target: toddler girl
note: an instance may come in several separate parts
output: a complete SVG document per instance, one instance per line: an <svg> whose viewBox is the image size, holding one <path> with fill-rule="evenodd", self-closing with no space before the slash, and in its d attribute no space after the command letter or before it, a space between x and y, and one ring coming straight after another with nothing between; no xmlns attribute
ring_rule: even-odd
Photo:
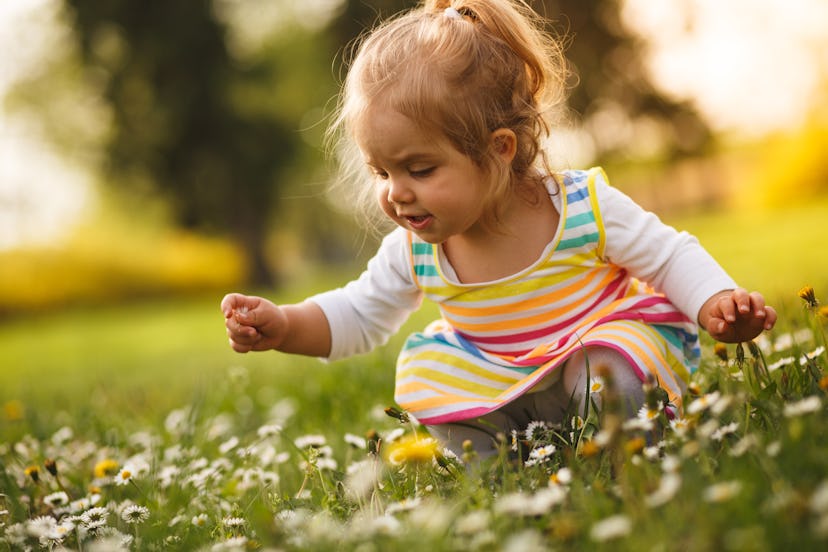
<svg viewBox="0 0 828 552"><path fill-rule="evenodd" d="M525 427L532 420L560 421L572 401L583 401L587 367L607 369L630 414L643 404L642 381L655 381L669 395L669 409L679 409L686 380L699 363L698 324L719 341L748 341L775 324L776 313L759 294L740 289L692 236L665 225L612 186L601 169L552 171L543 152L548 113L562 98L565 65L558 45L542 30L542 21L519 0L427 0L424 5L382 24L361 42L347 76L333 133L354 146L364 178L346 171L398 227L389 233L361 276L342 288L316 295L299 304L278 306L263 298L230 293L221 302L231 346L236 352L274 350L337 359L363 352L385 342L425 297L437 303L443 317L408 339L397 363L395 400L448 447L457 454L468 438L482 458L495 452L494 435Z"/></svg>

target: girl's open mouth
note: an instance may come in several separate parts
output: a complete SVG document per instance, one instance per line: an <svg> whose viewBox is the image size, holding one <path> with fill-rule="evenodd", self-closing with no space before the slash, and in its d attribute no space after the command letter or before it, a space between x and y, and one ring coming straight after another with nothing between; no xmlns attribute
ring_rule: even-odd
<svg viewBox="0 0 828 552"><path fill-rule="evenodd" d="M405 218L411 227L416 230L420 230L426 227L432 219L431 215L419 215L417 216L406 216Z"/></svg>

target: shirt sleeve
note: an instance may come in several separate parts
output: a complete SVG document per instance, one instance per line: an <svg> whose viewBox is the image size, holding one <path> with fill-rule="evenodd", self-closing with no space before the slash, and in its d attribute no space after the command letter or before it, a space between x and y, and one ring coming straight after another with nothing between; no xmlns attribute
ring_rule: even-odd
<svg viewBox="0 0 828 552"><path fill-rule="evenodd" d="M419 307L422 301L422 294L413 279L408 258L408 240L404 230L399 228L385 237L375 256L368 262L366 270L360 276L343 287L316 295L308 298L321 308L329 323L331 335L331 350L327 360L336 360L368 351L387 342L388 338L396 332L413 311Z"/></svg>
<svg viewBox="0 0 828 552"><path fill-rule="evenodd" d="M604 224L606 237L604 254L607 260L628 270L631 275L650 284L658 291L664 294L673 304L693 321L697 323L700 309L709 298L719 292L737 287L735 282L709 253L701 245L695 236L665 224L653 213L646 211L622 192L608 185L601 172L596 177L596 192L601 216Z"/></svg>

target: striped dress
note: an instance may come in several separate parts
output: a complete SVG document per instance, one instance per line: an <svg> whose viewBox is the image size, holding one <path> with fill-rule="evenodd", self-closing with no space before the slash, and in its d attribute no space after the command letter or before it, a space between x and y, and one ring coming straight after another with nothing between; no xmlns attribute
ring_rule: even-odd
<svg viewBox="0 0 828 552"><path fill-rule="evenodd" d="M410 262L414 280L425 296L438 304L443 318L408 338L397 362L395 400L422 423L432 425L479 417L500 407L534 388L542 379L562 366L568 357L582 347L601 346L615 349L628 359L643 382L651 374L668 393L673 408L680 408L683 383L699 362L697 326L664 297L604 259L605 233L595 191L595 180L601 169L567 172L560 176L562 209L557 235L534 265L513 276L484 284L454 284L441 270L438 248L409 233Z"/></svg>

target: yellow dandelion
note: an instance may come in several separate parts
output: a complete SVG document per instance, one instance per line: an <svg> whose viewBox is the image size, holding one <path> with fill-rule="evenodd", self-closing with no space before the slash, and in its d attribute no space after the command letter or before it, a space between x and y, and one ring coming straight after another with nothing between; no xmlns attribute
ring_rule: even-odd
<svg viewBox="0 0 828 552"><path fill-rule="evenodd" d="M814 288L809 285L804 287L800 290L798 295L806 304L810 308L815 308L819 304L816 298Z"/></svg>
<svg viewBox="0 0 828 552"><path fill-rule="evenodd" d="M587 440L582 443L580 449L580 455L586 458L592 457L596 455L600 452L601 448L594 440Z"/></svg>
<svg viewBox="0 0 828 552"><path fill-rule="evenodd" d="M25 411L23 403L18 400L9 400L3 404L3 410L5 417L8 421L19 421L23 419Z"/></svg>
<svg viewBox="0 0 828 552"><path fill-rule="evenodd" d="M31 478L33 482L38 483L39 481L39 473L40 475L39 468L36 466L32 465L25 468L24 473L27 476Z"/></svg>
<svg viewBox="0 0 828 552"><path fill-rule="evenodd" d="M119 467L118 461L107 458L100 461L94 466L93 472L95 478L102 478L107 476L117 474Z"/></svg>
<svg viewBox="0 0 828 552"><path fill-rule="evenodd" d="M817 312L819 316L823 318L828 319L828 305L819 308Z"/></svg>
<svg viewBox="0 0 828 552"><path fill-rule="evenodd" d="M439 450L437 441L430 437L424 437L413 434L402 438L388 445L386 449L386 458L390 463L395 465L404 464L420 464L432 461Z"/></svg>
<svg viewBox="0 0 828 552"><path fill-rule="evenodd" d="M645 448L646 442L644 438L639 436L629 440L624 445L626 452L631 455L639 453Z"/></svg>
<svg viewBox="0 0 828 552"><path fill-rule="evenodd" d="M727 363L728 359L728 352L726 344L719 342L715 342L713 349L714 353L722 362Z"/></svg>

